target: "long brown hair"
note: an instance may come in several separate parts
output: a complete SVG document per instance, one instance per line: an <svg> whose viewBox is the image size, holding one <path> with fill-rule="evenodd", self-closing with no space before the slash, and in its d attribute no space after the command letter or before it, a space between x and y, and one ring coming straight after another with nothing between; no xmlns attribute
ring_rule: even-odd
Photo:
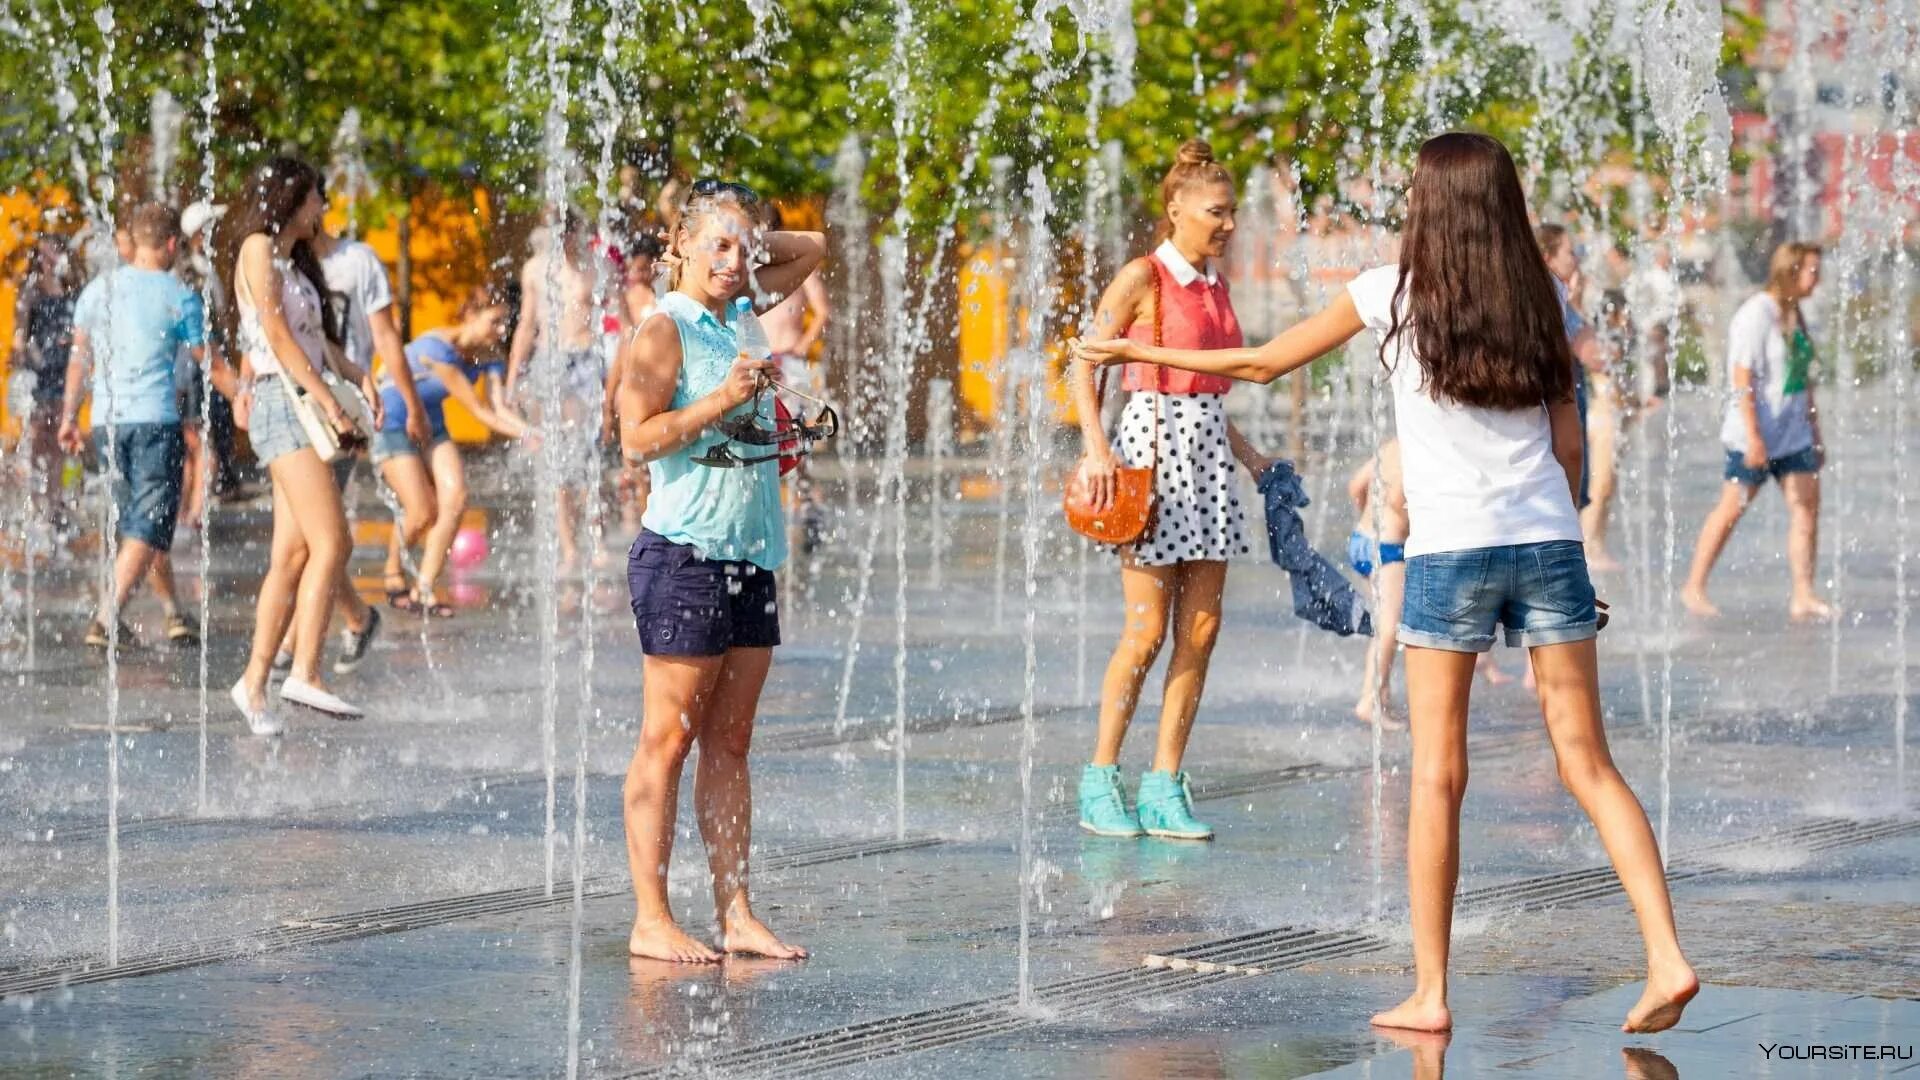
<svg viewBox="0 0 1920 1080"><path fill-rule="evenodd" d="M1799 310L1800 298L1797 294L1797 279L1808 257L1819 258L1824 250L1818 245L1789 241L1777 245L1771 255L1764 289L1780 307L1783 326L1805 329Z"/></svg>
<svg viewBox="0 0 1920 1080"><path fill-rule="evenodd" d="M297 213L311 191L318 191L324 200L324 181L317 169L296 157L276 157L262 164L249 179L237 212L222 220L225 226L216 244L222 265L230 268L225 279L230 317L237 318L238 261L240 249L247 237L258 232L274 240ZM318 257L307 239L295 243L289 256L295 269L312 284L318 297L324 337L338 346L345 340Z"/></svg>
<svg viewBox="0 0 1920 1080"><path fill-rule="evenodd" d="M1437 401L1490 409L1516 410L1569 399L1574 391L1573 361L1557 293L1530 226L1525 199L1511 155L1498 140L1479 133L1451 132L1427 140L1419 150L1411 189L1390 326L1380 345L1383 364L1392 341L1410 332L1426 390Z"/></svg>
<svg viewBox="0 0 1920 1080"><path fill-rule="evenodd" d="M1222 184L1233 188L1232 175L1216 161L1211 145L1205 140L1194 138L1183 142L1178 149L1175 162L1164 176L1160 185L1162 214L1156 231L1156 243L1168 239L1174 230L1169 208L1183 190L1201 185Z"/></svg>

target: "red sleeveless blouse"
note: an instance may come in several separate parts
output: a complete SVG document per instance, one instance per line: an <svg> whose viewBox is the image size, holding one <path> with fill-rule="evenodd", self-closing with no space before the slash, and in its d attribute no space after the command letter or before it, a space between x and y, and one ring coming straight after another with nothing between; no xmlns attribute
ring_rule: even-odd
<svg viewBox="0 0 1920 1080"><path fill-rule="evenodd" d="M1148 257L1159 281L1161 344L1168 348L1211 350L1242 347L1244 339L1230 300L1226 279L1216 273L1214 283L1201 274L1182 287L1172 272L1155 254ZM1234 381L1225 376L1202 374L1147 363L1128 363L1122 385L1126 391L1148 390L1180 395L1227 394ZM1132 341L1153 345L1153 324L1136 322L1125 334Z"/></svg>

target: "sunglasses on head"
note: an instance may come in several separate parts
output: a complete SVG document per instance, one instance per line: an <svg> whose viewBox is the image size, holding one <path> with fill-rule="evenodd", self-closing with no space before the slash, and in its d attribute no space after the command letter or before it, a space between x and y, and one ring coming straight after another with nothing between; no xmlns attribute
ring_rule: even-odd
<svg viewBox="0 0 1920 1080"><path fill-rule="evenodd" d="M761 200L754 190L744 185L714 178L701 178L695 180L691 187L691 194L695 197L710 197L729 192L747 203L757 203Z"/></svg>

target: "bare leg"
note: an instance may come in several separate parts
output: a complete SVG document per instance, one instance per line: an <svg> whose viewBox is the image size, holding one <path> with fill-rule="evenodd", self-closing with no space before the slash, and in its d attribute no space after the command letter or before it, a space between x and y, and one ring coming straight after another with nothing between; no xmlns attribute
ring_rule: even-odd
<svg viewBox="0 0 1920 1080"><path fill-rule="evenodd" d="M1446 1002L1451 923L1458 872L1459 813L1468 778L1466 733L1475 654L1409 646L1406 657L1412 760L1407 839L1408 877L1416 983L1413 994L1395 1008L1373 1016L1373 1024L1426 1031L1450 1031L1452 1018Z"/></svg>
<svg viewBox="0 0 1920 1080"><path fill-rule="evenodd" d="M176 581L171 555L167 552L155 552L152 564L147 575L148 582L167 615L172 616L178 612L178 599Z"/></svg>
<svg viewBox="0 0 1920 1080"><path fill-rule="evenodd" d="M579 568L576 515L577 511L578 495L574 488L562 485L556 494L557 530L556 536L560 555L559 573L569 575Z"/></svg>
<svg viewBox="0 0 1920 1080"><path fill-rule="evenodd" d="M282 464L298 454L279 457L268 467L276 479L272 485L273 517L270 562L256 602L256 623L250 658L241 680L254 709L264 708L272 661L290 627L298 589L309 561L309 549L292 510L284 481L280 480ZM315 469L325 469L312 454L304 452ZM289 465L287 471L305 473Z"/></svg>
<svg viewBox="0 0 1920 1080"><path fill-rule="evenodd" d="M436 522L436 497L427 465L418 454L403 454L385 460L381 466L382 476L400 504L401 514L390 535L388 557L384 572L388 589L393 591L395 579L405 588L402 551L418 544Z"/></svg>
<svg viewBox="0 0 1920 1080"><path fill-rule="evenodd" d="M1708 617L1719 616L1719 610L1708 598L1706 592L1707 581L1734 528L1759 490L1730 479L1723 484L1721 498L1702 525L1697 541L1688 579L1681 597L1687 609L1697 615Z"/></svg>
<svg viewBox="0 0 1920 1080"><path fill-rule="evenodd" d="M1588 435L1591 469L1589 479L1589 505L1580 512L1589 568L1596 572L1618 571L1622 565L1608 552L1606 540L1610 518L1610 505L1616 490L1616 439L1618 428L1618 413L1612 402L1612 387L1609 379L1604 386L1596 386L1595 402L1589 416Z"/></svg>
<svg viewBox="0 0 1920 1080"><path fill-rule="evenodd" d="M1382 722L1383 726L1396 729L1402 726L1393 716L1390 704L1392 672L1397 646L1397 627L1404 603L1405 563L1395 562L1377 567L1371 579L1377 599L1373 620L1374 639L1369 648L1360 696L1355 708L1356 717L1366 723Z"/></svg>
<svg viewBox="0 0 1920 1080"><path fill-rule="evenodd" d="M779 959L805 959L807 950L783 942L751 912L748 873L752 817L751 783L747 759L758 701L773 656L770 648L737 648L729 651L716 684L705 725L700 733L694 799L702 837L707 846L716 915L722 934L722 947L726 953L767 956Z"/></svg>
<svg viewBox="0 0 1920 1080"><path fill-rule="evenodd" d="M1615 767L1606 740L1599 697L1595 640L1589 640L1530 649L1539 687L1542 710L1563 783L1593 823L1635 911L1648 954L1648 988L1623 1025L1623 1031L1652 1032L1672 1027L1698 989L1697 978L1680 950L1661 856L1644 810Z"/></svg>
<svg viewBox="0 0 1920 1080"><path fill-rule="evenodd" d="M1177 567L1137 567L1128 556L1122 565L1121 578L1125 616L1124 629L1104 675L1096 745L1092 764L1103 767L1115 765L1134 712L1140 688L1162 645Z"/></svg>
<svg viewBox="0 0 1920 1080"><path fill-rule="evenodd" d="M702 727L725 657L647 657L643 661L643 727L623 788L623 812L630 867L636 895L636 915L629 942L629 954L662 960L693 963L717 963L720 954L686 934L673 918L666 888L677 816L679 786L684 762Z"/></svg>
<svg viewBox="0 0 1920 1080"><path fill-rule="evenodd" d="M114 566L114 607L123 612L135 589L143 578L149 575L164 556L142 540L122 535ZM102 625L110 626L108 606L103 596L99 617Z"/></svg>
<svg viewBox="0 0 1920 1080"><path fill-rule="evenodd" d="M1791 473L1783 477L1781 482L1790 517L1788 552L1792 583L1790 615L1795 620L1823 620L1833 617L1835 610L1817 594L1814 580L1817 549L1820 485L1818 473Z"/></svg>
<svg viewBox="0 0 1920 1080"><path fill-rule="evenodd" d="M1219 635L1222 602L1227 562L1210 560L1179 563L1180 580L1174 598L1173 624L1174 645L1167 672L1153 769L1173 773L1179 772L1206 680L1211 655Z"/></svg>
<svg viewBox="0 0 1920 1080"><path fill-rule="evenodd" d="M443 568L450 548L461 526L461 520L467 506L468 492L461 454L453 442L447 440L433 447L430 455L433 478L432 489L435 499L432 522L423 539L419 567L418 595L423 603L431 603L434 598L435 583Z"/></svg>
<svg viewBox="0 0 1920 1080"><path fill-rule="evenodd" d="M208 492L209 469L203 467L201 430L197 424L188 424L183 427L185 450L183 502L180 511L180 521L190 528L198 528L204 505Z"/></svg>
<svg viewBox="0 0 1920 1080"><path fill-rule="evenodd" d="M344 508L332 472L310 448L276 458L269 467L276 491L276 522L282 493L309 555L299 578L298 596L294 613L294 663L289 675L317 688L322 687L320 656L341 584L350 547ZM362 620L367 616L362 602Z"/></svg>

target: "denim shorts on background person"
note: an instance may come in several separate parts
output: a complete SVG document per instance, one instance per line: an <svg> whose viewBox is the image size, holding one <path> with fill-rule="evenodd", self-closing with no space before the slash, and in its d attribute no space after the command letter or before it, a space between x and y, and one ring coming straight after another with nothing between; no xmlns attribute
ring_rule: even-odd
<svg viewBox="0 0 1920 1080"><path fill-rule="evenodd" d="M377 466L396 457L407 456L423 456L421 448L415 445L405 431L391 431L383 430L375 433L371 442L370 460ZM450 440L447 432L441 428L434 428L426 448L429 453L433 447Z"/></svg>
<svg viewBox="0 0 1920 1080"><path fill-rule="evenodd" d="M1376 564L1382 566L1405 562L1404 545L1400 543L1379 543L1365 533L1355 530L1349 536L1347 553L1349 564L1357 574L1364 578L1370 578Z"/></svg>
<svg viewBox="0 0 1920 1080"><path fill-rule="evenodd" d="M1406 645L1460 652L1486 652L1494 645L1496 623L1505 628L1506 645L1530 648L1586 640L1597 634L1597 609L1581 542L1559 540L1418 555L1408 560L1403 611L1398 636Z"/></svg>
<svg viewBox="0 0 1920 1080"><path fill-rule="evenodd" d="M1777 480L1794 473L1817 473L1821 467L1818 453L1813 447L1808 448L1799 452L1770 459L1763 468L1750 468L1745 465L1745 455L1742 451L1728 450L1724 476L1726 480L1739 482L1750 487L1763 486L1770 477Z"/></svg>
<svg viewBox="0 0 1920 1080"><path fill-rule="evenodd" d="M747 562L702 559L693 546L675 543L651 531L642 530L629 551L628 572L631 602L644 654L656 656L719 656L733 648L772 648L780 643L774 573Z"/></svg>
<svg viewBox="0 0 1920 1080"><path fill-rule="evenodd" d="M111 448L112 490L117 513L117 531L120 537L139 540L161 553L170 550L181 502L185 446L182 428L179 423L138 423L96 428L94 434L97 450L105 461Z"/></svg>

